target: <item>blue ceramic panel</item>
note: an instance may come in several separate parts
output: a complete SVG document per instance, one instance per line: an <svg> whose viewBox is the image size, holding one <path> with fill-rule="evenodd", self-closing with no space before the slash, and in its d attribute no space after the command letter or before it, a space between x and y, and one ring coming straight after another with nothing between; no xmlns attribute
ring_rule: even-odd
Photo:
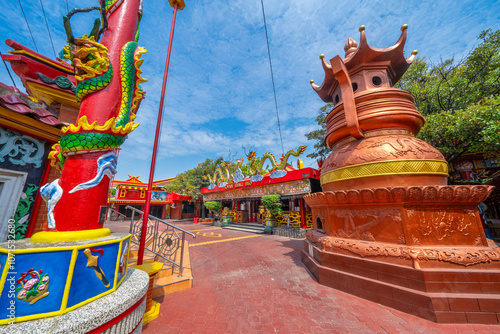
<svg viewBox="0 0 500 334"><path fill-rule="evenodd" d="M120 258L118 273L117 278L117 283L120 283L120 281L126 273L128 262L127 260L129 251L130 238L126 238L122 243L122 248Z"/></svg>
<svg viewBox="0 0 500 334"><path fill-rule="evenodd" d="M69 268L71 259L72 251L56 251L54 252L28 253L15 255L11 266L13 267L8 274L6 283L0 297L0 319L4 319L8 318L9 312L7 306L11 305L11 301L15 301L15 316L19 317L49 312L60 311Z"/></svg>
<svg viewBox="0 0 500 334"><path fill-rule="evenodd" d="M93 251L89 248L79 250L74 270L67 306L68 308L80 303L93 297L103 293L113 288L117 258L118 254L119 242L101 246L94 246ZM89 255L93 260L89 260Z"/></svg>

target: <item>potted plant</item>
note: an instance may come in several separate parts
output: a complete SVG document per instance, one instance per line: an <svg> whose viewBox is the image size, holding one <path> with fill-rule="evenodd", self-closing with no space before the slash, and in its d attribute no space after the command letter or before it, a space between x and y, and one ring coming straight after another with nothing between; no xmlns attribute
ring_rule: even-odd
<svg viewBox="0 0 500 334"><path fill-rule="evenodd" d="M266 210L266 216L265 220L266 222L265 231L270 234L272 230L272 226L276 226L276 216L281 215L282 209L281 198L279 194L275 194L273 195L266 195L262 196L262 203Z"/></svg>
<svg viewBox="0 0 500 334"><path fill-rule="evenodd" d="M205 207L209 210L213 212L216 219L220 218L220 212L222 207L222 203L217 201L208 201L206 202L205 203Z"/></svg>

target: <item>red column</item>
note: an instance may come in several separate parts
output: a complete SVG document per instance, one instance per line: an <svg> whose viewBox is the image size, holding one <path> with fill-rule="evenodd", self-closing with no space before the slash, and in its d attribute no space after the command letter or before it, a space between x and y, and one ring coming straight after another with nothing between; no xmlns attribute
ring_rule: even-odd
<svg viewBox="0 0 500 334"><path fill-rule="evenodd" d="M96 175L98 158L107 152L97 152L93 153L72 155L67 157L58 184L63 189L63 194L54 209L54 215L57 231L73 231L102 228L103 224L98 222L99 218L100 206L107 206L108 191L111 180L106 175L96 187L72 193L69 193L74 187L93 179ZM137 29L140 0L126 0L110 16L108 20L108 27L103 34L100 43L107 47L109 60L113 68L113 77L111 82L107 87L84 98L81 104L78 118L86 116L90 125L95 122L102 126L107 121L118 114L121 99L120 64L120 54L125 43L134 40Z"/></svg>
<svg viewBox="0 0 500 334"><path fill-rule="evenodd" d="M301 228L307 228L306 217L306 213L304 200L305 199L301 198L299 200L300 213L301 221Z"/></svg>

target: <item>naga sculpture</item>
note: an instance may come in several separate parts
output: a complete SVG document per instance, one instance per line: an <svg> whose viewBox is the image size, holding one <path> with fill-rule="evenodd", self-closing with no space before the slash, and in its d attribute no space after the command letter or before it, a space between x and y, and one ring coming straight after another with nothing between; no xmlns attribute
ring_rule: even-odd
<svg viewBox="0 0 500 334"><path fill-rule="evenodd" d="M240 167L243 165L244 159L242 158L236 162L236 171L234 175L229 172L229 168L232 162L226 162L222 163L223 169L219 167L215 171L213 176L209 174L201 176L203 180L207 180L210 182L209 189L214 189L217 184L217 180L219 180L218 187L222 188L226 186L228 181L232 180L235 182L240 182L243 178L243 176Z"/></svg>
<svg viewBox="0 0 500 334"><path fill-rule="evenodd" d="M60 179L52 183L51 188L56 189L45 193L49 207L49 228L54 228L58 231L67 231L100 228L99 215L101 207L106 205L109 182L116 173L117 157L117 150L127 137L138 125L134 121L139 104L145 94L140 85L145 80L140 75L141 55L147 51L137 45L138 33L138 24L142 15L142 1L100 0L103 27L99 31L100 21L96 20L91 33L80 38L74 38L69 20L71 12L64 19L68 43L64 48L64 58L69 59L75 69L76 89L76 98L80 105L80 112L76 123L63 128L60 142L54 145L49 156L52 165L62 170ZM50 193L58 194L58 201L50 200ZM119 22L129 22L124 25Z"/></svg>
<svg viewBox="0 0 500 334"><path fill-rule="evenodd" d="M272 169L271 178L275 178L280 177L286 175L286 171L284 170L287 165L288 159L291 155L297 157L303 154L308 146L305 145L300 145L297 150L290 150L280 158L280 162L278 163L275 157L272 153L268 152L263 155L257 163L257 157L255 151L251 151L248 155L248 161L250 161L250 175L252 181L261 181L264 176L260 175L265 162L267 159L271 163Z"/></svg>

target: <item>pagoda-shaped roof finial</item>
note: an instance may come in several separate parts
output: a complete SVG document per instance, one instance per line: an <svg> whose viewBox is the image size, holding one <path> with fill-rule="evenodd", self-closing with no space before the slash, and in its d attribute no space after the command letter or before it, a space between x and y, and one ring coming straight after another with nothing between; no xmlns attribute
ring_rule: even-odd
<svg viewBox="0 0 500 334"><path fill-rule="evenodd" d="M406 71L415 58L417 51L413 51L410 57L407 60L404 55L404 46L406 41L408 24L401 26L401 35L395 44L389 48L381 49L372 47L368 44L365 32L365 26L359 27L360 36L360 40L359 44L351 38L348 39L344 47L345 55L343 62L351 75L364 66L374 66L382 68L387 71L387 77L391 85L394 85ZM331 70L331 67L322 54L321 60L325 73L325 78L321 86L315 85L311 82L313 88L324 102L332 102L333 87L337 85L337 80Z"/></svg>

